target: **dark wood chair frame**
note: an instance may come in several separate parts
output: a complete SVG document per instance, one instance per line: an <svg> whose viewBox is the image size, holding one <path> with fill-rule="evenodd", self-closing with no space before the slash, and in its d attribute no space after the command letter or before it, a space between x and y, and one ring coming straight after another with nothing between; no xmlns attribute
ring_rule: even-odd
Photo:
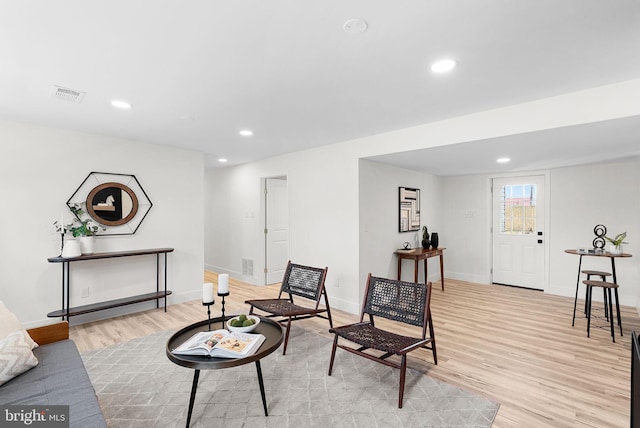
<svg viewBox="0 0 640 428"><path fill-rule="evenodd" d="M332 328L328 331L335 334L329 368L328 375L331 375L337 347L352 353L400 370L398 407L402 409L406 373L407 353L421 348L430 349L433 354L434 363L437 365L436 345L430 307L432 283L424 284L374 277L369 274L359 323ZM420 337L405 336L378 328L374 324L374 316L412 325L422 327L422 332ZM357 348L337 343L340 337L361 347ZM387 359L393 355L401 357L401 363ZM366 313L370 321L363 321ZM430 331L427 338L427 327Z"/></svg>
<svg viewBox="0 0 640 428"><path fill-rule="evenodd" d="M620 335L623 335L618 295L618 290L619 286L617 284L604 281L588 280L584 280L583 282L587 287L587 295L586 299L587 307L587 337L590 337L592 299L593 287L602 287L604 294L604 307L605 317L610 323L610 330L612 339L615 344L614 314L613 310L611 289L614 289L616 316L617 314L617 322L620 328Z"/></svg>
<svg viewBox="0 0 640 428"><path fill-rule="evenodd" d="M254 314L254 308L267 313L267 317L281 317L275 321L286 325L286 330L282 355L286 355L290 329L292 321L316 317L327 319L331 328L334 328L327 294L325 288L325 280L329 268L318 268L297 264L293 264L289 260L277 299L270 299L248 300L244 303L251 305L250 314ZM316 302L314 307L302 306L294 303L293 295ZM322 299L324 299L324 308L319 306ZM283 294L289 297L283 298Z"/></svg>
<svg viewBox="0 0 640 428"><path fill-rule="evenodd" d="M607 272L591 270L582 270L581 273L587 275L587 280L591 280L591 276L599 276L601 280L606 282L606 277L611 275L611 273ZM576 290L574 302L574 306L572 324L572 328L575 324L575 320L579 287L580 283L578 282L576 285ZM603 292L605 316L608 321L608 311L607 296L606 289L603 288ZM588 286L585 291L584 312L586 318L587 313L589 298L589 291Z"/></svg>

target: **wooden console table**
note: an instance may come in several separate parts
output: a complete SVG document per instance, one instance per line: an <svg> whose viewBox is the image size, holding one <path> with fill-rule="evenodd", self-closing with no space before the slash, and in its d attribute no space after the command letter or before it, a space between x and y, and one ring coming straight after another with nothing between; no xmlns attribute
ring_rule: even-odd
<svg viewBox="0 0 640 428"><path fill-rule="evenodd" d="M151 300L156 300L156 307L159 308L159 299L164 299L164 310L166 313L166 297L173 293L167 287L167 253L175 251L173 248L158 248L154 249L148 249L128 251L97 253L67 258L59 256L48 258L48 262L53 263L61 263L62 269L62 309L48 313L47 317L60 317L69 319L69 317L88 313ZM70 275L70 267L72 262L135 256L141 256L144 255L156 255L156 292L133 296L76 307L69 307ZM160 254L164 254L164 290L160 290Z"/></svg>
<svg viewBox="0 0 640 428"><path fill-rule="evenodd" d="M427 249L418 248L414 249L407 249L409 250L401 249L395 251L398 263L397 275L397 279L401 281L402 261L404 259L414 260L414 282L418 283L418 268L419 260L424 260L425 284L427 281L427 275L428 271L427 264L427 259L433 257L439 256L442 292L444 289L443 257L443 251L447 248Z"/></svg>

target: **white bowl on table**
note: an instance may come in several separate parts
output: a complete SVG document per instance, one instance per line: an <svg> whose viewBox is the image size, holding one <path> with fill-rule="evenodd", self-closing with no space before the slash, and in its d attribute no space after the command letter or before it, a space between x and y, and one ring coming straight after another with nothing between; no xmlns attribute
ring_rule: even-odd
<svg viewBox="0 0 640 428"><path fill-rule="evenodd" d="M236 316L228 320L226 324L229 331L233 332L248 333L253 331L257 327L260 322L260 317L253 315L247 315L247 319L252 319L256 322L253 325L245 327L237 327L231 326L231 321L239 319L239 316Z"/></svg>

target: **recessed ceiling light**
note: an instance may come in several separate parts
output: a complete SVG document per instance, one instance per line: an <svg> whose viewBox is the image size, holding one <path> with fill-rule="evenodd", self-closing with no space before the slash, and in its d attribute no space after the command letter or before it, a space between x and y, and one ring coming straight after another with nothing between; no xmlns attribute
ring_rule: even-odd
<svg viewBox="0 0 640 428"><path fill-rule="evenodd" d="M111 104L112 106L120 109L129 109L131 108L131 104L125 101L117 100L115 100L111 102Z"/></svg>
<svg viewBox="0 0 640 428"><path fill-rule="evenodd" d="M449 59L443 59L432 64L431 67L431 71L435 73L444 73L450 71L454 68L455 68L457 64L455 60Z"/></svg>
<svg viewBox="0 0 640 428"><path fill-rule="evenodd" d="M497 163L506 163L510 162L511 159L507 157L501 157L496 160Z"/></svg>
<svg viewBox="0 0 640 428"><path fill-rule="evenodd" d="M242 130L238 133L242 136L248 137L253 135L253 132L250 130Z"/></svg>
<svg viewBox="0 0 640 428"><path fill-rule="evenodd" d="M225 158L220 158L219 157L218 162L222 163L226 163L228 160Z"/></svg>
<svg viewBox="0 0 640 428"><path fill-rule="evenodd" d="M345 22L343 26L344 31L348 34L356 34L361 33L367 30L368 26L367 22L362 19L356 18L354 19L350 19Z"/></svg>

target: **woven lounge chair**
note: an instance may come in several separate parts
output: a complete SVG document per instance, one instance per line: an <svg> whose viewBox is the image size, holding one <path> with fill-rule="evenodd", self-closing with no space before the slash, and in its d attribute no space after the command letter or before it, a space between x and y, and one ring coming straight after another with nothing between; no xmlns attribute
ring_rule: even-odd
<svg viewBox="0 0 640 428"><path fill-rule="evenodd" d="M310 318L315 316L329 320L330 328L333 326L328 298L324 286L328 268L321 269L292 263L289 261L284 275L279 294L277 299L248 300L244 302L251 305L249 313L253 314L255 308L267 313L267 317L282 317L276 321L282 324L286 322L286 329L283 352L284 356L286 353L290 329L292 321ZM294 302L293 295L315 302L313 307L299 305ZM320 301L324 296L324 307L320 307ZM288 295L287 299L282 297Z"/></svg>
<svg viewBox="0 0 640 428"><path fill-rule="evenodd" d="M328 331L335 334L329 368L328 375L331 375L337 346L352 353L400 370L399 398L398 407L402 409L406 369L406 357L409 352L422 348L430 349L433 354L434 363L437 364L436 346L430 310L431 282L425 284L405 282L396 280L374 277L369 273L363 306L359 323L332 328ZM422 327L421 335L417 337L406 336L390 331L384 330L374 325L374 316L412 325ZM360 346L357 348L338 343L341 338ZM392 356L401 356L401 363L387 359ZM368 315L369 321L364 321L364 314ZM426 336L428 325L430 338Z"/></svg>

